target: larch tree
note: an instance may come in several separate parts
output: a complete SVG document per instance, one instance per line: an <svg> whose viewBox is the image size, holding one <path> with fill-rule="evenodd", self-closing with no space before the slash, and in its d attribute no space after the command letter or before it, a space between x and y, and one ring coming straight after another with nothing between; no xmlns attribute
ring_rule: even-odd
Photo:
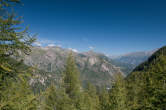
<svg viewBox="0 0 166 110"><path fill-rule="evenodd" d="M71 52L68 57L66 63L64 74L63 83L65 89L65 93L70 97L68 98L71 98L75 106L78 110L81 110L83 106L82 100L83 102L82 96L80 79L79 74L80 74L76 66L74 56L72 54L72 52Z"/></svg>
<svg viewBox="0 0 166 110"><path fill-rule="evenodd" d="M111 104L110 101L109 93L107 89L105 88L103 88L100 93L99 95L100 109L101 110L110 110L111 105L109 104Z"/></svg>
<svg viewBox="0 0 166 110"><path fill-rule="evenodd" d="M22 22L20 17L17 17L12 11L13 6L20 2L20 0L0 0L0 109L5 110L19 110L24 109L31 110L35 109L34 105L32 108L32 105L36 103L35 100L34 96L33 96L27 81L30 74L27 68L26 69L20 68L19 67L22 61L18 62L19 61L13 60L11 63L12 57L17 57L20 53L25 54L29 54L31 50L31 48L30 50L32 44L35 40L35 38L29 36L27 29L23 30L18 25Z"/></svg>
<svg viewBox="0 0 166 110"><path fill-rule="evenodd" d="M100 102L99 104L99 98L96 91L96 87L89 83L88 82L87 87L85 91L85 100L86 106L87 108L85 109L90 110L100 110L100 104L99 106Z"/></svg>
<svg viewBox="0 0 166 110"><path fill-rule="evenodd" d="M114 110L127 110L127 103L126 105L127 101L127 95L126 97L127 93L124 79L121 73L117 73L119 74L115 74L114 79L114 83L111 90L110 91L110 95L111 109Z"/></svg>

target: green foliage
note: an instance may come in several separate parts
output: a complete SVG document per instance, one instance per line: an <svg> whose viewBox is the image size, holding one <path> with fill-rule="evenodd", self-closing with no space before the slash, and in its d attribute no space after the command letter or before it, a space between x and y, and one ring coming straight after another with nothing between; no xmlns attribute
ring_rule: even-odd
<svg viewBox="0 0 166 110"><path fill-rule="evenodd" d="M127 110L126 100L127 96L127 92L125 82L123 79L123 76L119 73L120 74L116 74L114 80L115 78L115 81L110 92L110 98L111 106L112 110Z"/></svg>
<svg viewBox="0 0 166 110"><path fill-rule="evenodd" d="M0 11L2 12L0 18L0 110L28 110L36 110L37 104L37 98L34 96L28 83L28 79L31 75L31 68L27 68L22 62L23 61L17 61L12 59L11 56L13 57L18 56L20 52L27 54L30 52L30 47L33 42L35 39L29 36L25 30L21 32L18 31L19 28L17 27L21 22L19 18L18 20L12 12L10 15L9 7L13 5L13 3L17 3L20 1L16 0L0 0Z"/></svg>
<svg viewBox="0 0 166 110"><path fill-rule="evenodd" d="M79 73L75 63L74 59L72 55L72 54L71 52L67 60L65 69L64 74L64 85L66 93L67 94L68 94L70 98L77 98L79 95L81 89L79 77Z"/></svg>
<svg viewBox="0 0 166 110"><path fill-rule="evenodd" d="M23 81L16 82L12 82L8 84L8 87L2 88L4 89L0 91L1 95L1 99L0 102L1 100L0 110L24 110L22 109L31 110L36 110L37 106L37 101L38 103L36 96L34 96L30 88L30 87L26 81L22 80Z"/></svg>
<svg viewBox="0 0 166 110"><path fill-rule="evenodd" d="M16 68L13 67L13 65L9 64L9 60L11 56L17 56L20 54L18 53L30 54L28 53L32 50L30 48L32 43L36 40L35 39L31 37L27 34L27 29L26 29L23 31L19 32L17 25L18 25L21 23L20 19L17 19L14 14L9 11L11 9L6 9L6 7L12 6L13 3L17 3L20 1L18 0L1 0L0 3L0 11L4 10L7 12L0 16L0 61L1 61L0 65L1 75L0 73L1 79L2 80L6 81L4 80L8 77L12 77L13 78L17 77L17 72ZM9 14L6 14L7 13Z"/></svg>
<svg viewBox="0 0 166 110"><path fill-rule="evenodd" d="M45 102L41 103L41 108L39 109L44 110L56 110L54 109L59 110L66 110L70 109L71 110L75 110L74 106L71 99L68 97L64 90L65 89L58 89L58 91L54 85L52 85L45 91L44 95L43 99L44 97L44 101Z"/></svg>
<svg viewBox="0 0 166 110"><path fill-rule="evenodd" d="M83 106L82 98L81 87L81 86L79 78L79 72L76 66L73 55L71 54L73 53L70 53L67 59L66 65L64 73L64 81L63 79L64 84L63 84L65 89L65 93L70 97L68 98L71 98L76 108L76 109L81 110L82 110Z"/></svg>
<svg viewBox="0 0 166 110"><path fill-rule="evenodd" d="M87 88L84 93L85 97L84 101L85 99L86 110L99 110L100 107L99 102L99 98L97 94L95 86L91 85L93 84L88 83Z"/></svg>
<svg viewBox="0 0 166 110"><path fill-rule="evenodd" d="M65 67L63 82L60 87L56 87L59 89L55 89L55 86L51 86L46 90L46 94L44 97L44 104L41 105L44 105L45 103L45 109L52 110L54 109L59 110L69 110L69 108L72 110L99 110L99 99L96 92L96 88L93 85L89 84L88 85L86 90L84 91L81 86L79 78L79 73L76 66L72 53L70 53L66 63L66 69Z"/></svg>
<svg viewBox="0 0 166 110"><path fill-rule="evenodd" d="M145 62L136 68L127 78L129 93L129 101L132 109L142 109L159 110L164 110L166 107L165 102L166 104L166 89L165 85L166 77L166 47L164 47L160 49L155 53ZM135 106L132 106L133 105Z"/></svg>
<svg viewBox="0 0 166 110"><path fill-rule="evenodd" d="M103 88L100 94L99 95L100 110L110 110L111 106L109 94L108 90L105 89L107 88Z"/></svg>

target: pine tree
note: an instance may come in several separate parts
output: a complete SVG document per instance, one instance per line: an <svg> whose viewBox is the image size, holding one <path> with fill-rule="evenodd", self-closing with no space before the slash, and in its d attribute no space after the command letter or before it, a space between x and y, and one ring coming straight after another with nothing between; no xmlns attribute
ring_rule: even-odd
<svg viewBox="0 0 166 110"><path fill-rule="evenodd" d="M13 78L8 79L6 83L1 83L4 84L0 87L2 87L0 92L1 98L0 102L1 100L0 110L2 109L3 110L20 110L24 109L29 110L35 110L37 109L37 105L38 101L37 97L33 95L33 91L32 93L29 83L27 81L27 76L24 75L23 72L17 76L20 78L16 79L11 79Z"/></svg>
<svg viewBox="0 0 166 110"><path fill-rule="evenodd" d="M17 77L17 73L14 73L15 69L11 66L14 66L8 63L11 58L9 57L14 56L12 57L20 55L18 54L20 53L25 54L29 54L31 50L31 48L30 50L31 45L35 40L34 38L29 36L26 28L24 31L19 31L20 27L17 26L21 23L21 21L20 19L15 17L15 15L11 12L10 8L11 10L10 6L13 6L14 3L19 3L19 0L0 0L0 11L2 15L0 17L0 70L1 82L2 80L4 81L10 77L10 78L14 78Z"/></svg>
<svg viewBox="0 0 166 110"><path fill-rule="evenodd" d="M73 53L70 53L67 59L67 60L64 73L64 85L63 83L65 90L65 92L73 102L75 106L78 110L82 110L84 108L83 106L83 102L81 90L81 86L79 78L79 72L76 66L74 58L72 54Z"/></svg>
<svg viewBox="0 0 166 110"><path fill-rule="evenodd" d="M146 79L143 73L141 76L139 72L136 72L134 76L133 75L130 81L128 80L126 81L127 85L127 104L128 108L132 110L136 110L140 108L141 108L141 107L144 103L145 101L146 103L144 96L145 98L145 89L144 91L145 87L145 79Z"/></svg>
<svg viewBox="0 0 166 110"><path fill-rule="evenodd" d="M35 39L29 36L26 28L25 30L19 32L20 27L17 26L22 22L19 17L16 17L11 11L9 6L13 6L11 5L16 2L16 3L20 1L18 0L1 0L0 3L0 11L3 12L1 16L0 17L0 57L4 58L13 55L18 55L20 51L26 54L29 54L30 50L31 52L30 48L31 44L35 41Z"/></svg>
<svg viewBox="0 0 166 110"><path fill-rule="evenodd" d="M44 105L42 107L46 110L52 110L56 109L57 103L57 93L56 89L54 85L52 85L48 88L47 88L44 94L44 103L41 103Z"/></svg>
<svg viewBox="0 0 166 110"><path fill-rule="evenodd" d="M85 97L84 101L85 99L85 102L86 110L99 110L100 109L99 102L99 98L97 94L95 86L91 85L93 84L88 83L87 87L84 93Z"/></svg>
<svg viewBox="0 0 166 110"><path fill-rule="evenodd" d="M104 87L99 95L100 109L101 110L110 110L111 107L110 103L111 105L110 100L108 89L107 91L106 88L105 89Z"/></svg>
<svg viewBox="0 0 166 110"><path fill-rule="evenodd" d="M18 17L17 19L13 13L11 13L10 6L14 5L13 4L13 3L17 3L20 1L18 0L0 0L0 12L3 12L1 16L0 17L0 71L1 81L4 80L4 81L10 77L14 78L17 77L17 73L13 73L14 69L13 71L12 65L8 63L9 59L11 59L10 56L18 56L19 54L20 53L25 54L29 54L31 50L30 48L32 44L35 40L34 38L29 36L26 28L24 31L19 31L20 27L17 26L21 23L21 21Z"/></svg>
<svg viewBox="0 0 166 110"><path fill-rule="evenodd" d="M73 55L72 54L71 52L69 56L67 59L66 65L64 73L64 85L66 93L67 94L68 94L70 98L74 98L78 96L76 95L79 95L81 89L79 77L79 72L76 66Z"/></svg>
<svg viewBox="0 0 166 110"><path fill-rule="evenodd" d="M45 100L43 102L42 100L41 107L40 109L43 110L75 110L74 104L73 104L71 99L68 97L63 88L56 89L55 85L54 84L50 84L52 85L48 88L46 90L44 93L43 99Z"/></svg>
<svg viewBox="0 0 166 110"><path fill-rule="evenodd" d="M23 31L18 32L20 28L18 26L21 22L20 18L15 16L11 11L12 6L16 3L19 3L19 0L0 0L0 14L1 12L0 19L0 109L5 110L23 110L21 109L31 110L36 109L36 102L37 104L36 98L33 94L31 90L27 81L30 74L29 69L21 68L19 67L20 63L22 66L22 61L19 62L14 60L13 59L11 63L11 56L14 57L19 55L19 53L25 54L29 54L31 50L30 48L32 43L36 40L35 39L29 36L26 29Z"/></svg>
<svg viewBox="0 0 166 110"><path fill-rule="evenodd" d="M115 78L115 81L112 88L110 92L110 96L111 108L113 110L127 110L127 103L126 105L127 98L126 100L127 96L127 92L126 90L125 81L123 79L123 75L122 77L121 73L117 74L116 73L114 80Z"/></svg>

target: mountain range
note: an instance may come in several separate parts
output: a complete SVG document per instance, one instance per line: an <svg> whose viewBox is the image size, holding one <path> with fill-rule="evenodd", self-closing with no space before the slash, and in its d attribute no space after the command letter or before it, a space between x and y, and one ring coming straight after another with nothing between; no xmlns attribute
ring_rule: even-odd
<svg viewBox="0 0 166 110"><path fill-rule="evenodd" d="M121 71L122 71L127 75L135 68L140 64L148 59L152 54L158 50L159 49L153 49L155 50L148 51L134 52L122 55L111 57L110 57L114 62L115 65L119 67L121 67Z"/></svg>
<svg viewBox="0 0 166 110"><path fill-rule="evenodd" d="M31 54L27 56L22 56L23 59L25 64L31 66L38 68L38 71L35 72L35 78L30 79L30 84L36 88L43 89L48 85L53 82L54 83L59 84L63 75L63 73L66 61L67 58L69 53L72 52L73 56L75 57L75 61L80 72L80 78L82 82L83 85L86 85L86 83L90 82L96 85L97 86L109 86L113 79L114 74L119 73L124 74L122 75L127 76L136 66L145 61L148 57L152 55L154 51L144 52L137 52L124 55L114 58L107 57L105 54L99 53L93 51L83 52L81 53L75 52L70 49L66 49L59 47L33 47L32 50Z"/></svg>

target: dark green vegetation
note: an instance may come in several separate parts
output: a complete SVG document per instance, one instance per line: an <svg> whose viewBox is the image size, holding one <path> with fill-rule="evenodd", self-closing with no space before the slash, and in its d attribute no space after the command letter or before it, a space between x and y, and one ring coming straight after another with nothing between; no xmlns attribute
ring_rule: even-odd
<svg viewBox="0 0 166 110"><path fill-rule="evenodd" d="M6 14L10 12L9 8L20 1L17 0L0 0L0 11L3 12L0 18L0 110L165 110L166 106L166 47L163 47L156 52L145 62L135 68L133 72L124 79L124 78L120 71L113 75L112 76L113 82L110 84L111 88L107 90L107 87L97 87L90 83L85 83L86 86L83 88L80 80L81 76L77 67L78 65L75 59L75 54L69 52L68 56L65 60L65 65L63 69L58 71L63 71L63 74L56 74L61 76L56 79L58 83L57 85L52 79L47 83L48 87L46 89L41 86L33 86L32 82L33 82L36 77L40 77L39 76L38 72L44 76L50 75L50 71L46 72L41 71L35 67L26 66L23 60L19 59L23 56L18 57L20 53L28 56L31 50L31 45L34 41L34 38L29 36L26 31L18 32L17 24L21 21L16 19L16 17L11 14ZM43 91L35 91L39 89L34 89L31 87L37 87ZM46 68L52 71L52 66ZM44 80L39 78L41 84ZM85 70L89 72L88 68L89 64ZM101 61L98 65L102 65ZM52 78L55 80L54 77L50 76ZM85 57L81 55L80 57ZM91 65L94 61L93 59Z"/></svg>
<svg viewBox="0 0 166 110"><path fill-rule="evenodd" d="M29 54L31 44L35 39L27 35L27 31L25 30L21 32L19 32L17 25L21 23L21 21L12 14L8 14L10 13L10 6L14 5L14 4L20 2L17 0L0 0L0 14L1 12L0 21L0 110L23 110L23 109L27 110L31 110L36 109L37 99L33 94L28 83L28 77L31 76L31 68L27 68L24 64L23 66L21 61L17 62L11 59L11 56L18 56L20 51L21 52L25 54Z"/></svg>
<svg viewBox="0 0 166 110"><path fill-rule="evenodd" d="M132 90L129 94L128 96L131 105L129 106L133 106L134 104L134 108L140 109L159 110L165 110L166 106L166 47L163 47L160 49L151 56L148 60L137 67L135 69L126 79L129 85L128 88Z"/></svg>

